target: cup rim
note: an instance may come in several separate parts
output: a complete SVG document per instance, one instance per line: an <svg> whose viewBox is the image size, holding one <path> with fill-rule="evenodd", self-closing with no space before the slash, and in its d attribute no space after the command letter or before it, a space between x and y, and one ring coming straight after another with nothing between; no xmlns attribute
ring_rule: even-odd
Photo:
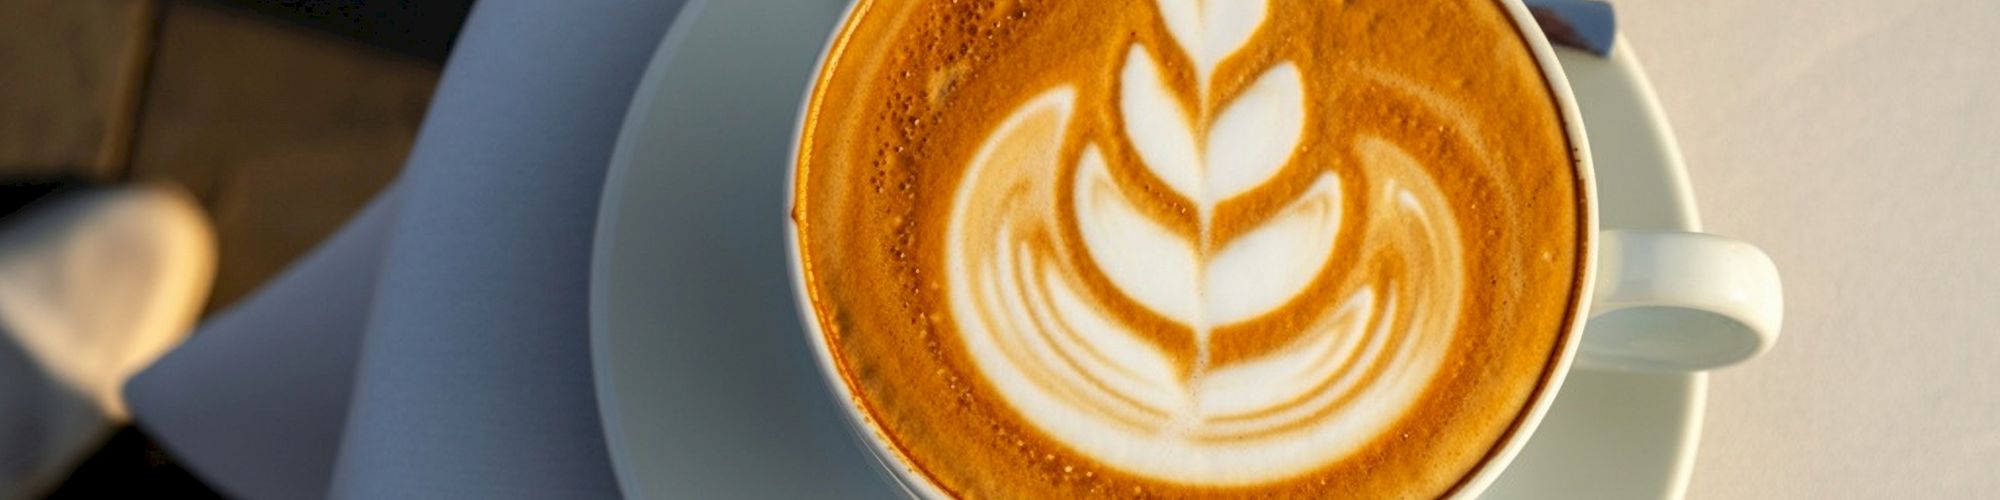
<svg viewBox="0 0 2000 500"><path fill-rule="evenodd" d="M1561 342L1538 385L1531 394L1528 405L1473 472L1464 476L1448 496L1455 499L1474 499L1500 477L1539 427L1575 363L1588 319L1598 269L1600 236L1599 202L1592 154L1580 108L1553 46L1523 0L1493 0L1504 9L1512 21L1518 36L1525 41L1557 106L1566 133L1577 190L1583 199L1583 223L1579 229L1578 262L1581 269L1569 303L1568 325L1561 333Z"/></svg>
<svg viewBox="0 0 2000 500"><path fill-rule="evenodd" d="M801 148L807 126L807 112L816 100L821 89L819 83L827 68L827 63L845 49L843 38L849 24L872 0L846 0L847 4L821 48L797 107L787 156L785 200L785 235L787 266L794 304L823 383L831 389L850 433L865 445L871 456L891 483L913 499L952 498L913 465L914 461L893 445L883 429L862 407L862 402L841 371L838 360L828 343L812 298L799 234L801 227L797 218L799 174L803 158Z"/></svg>
<svg viewBox="0 0 2000 500"><path fill-rule="evenodd" d="M1598 267L1599 203L1591 151L1580 108L1553 46L1523 0L1491 0L1501 7L1528 48L1556 105L1568 142L1577 190L1583 200L1577 259L1581 270L1568 305L1571 311L1559 345L1527 404L1499 440L1469 473L1462 476L1445 496L1454 499L1474 499L1502 475L1541 424L1575 362L1588 318ZM827 342L808 287L797 218L797 189L807 112L818 96L827 63L845 49L842 38L850 23L871 0L849 0L820 51L798 105L789 149L785 192L785 238L788 270L794 303L823 382L832 389L851 433L861 440L897 487L920 498L951 498L912 464L912 460L894 446L879 424L860 407L860 399L841 372L838 361Z"/></svg>

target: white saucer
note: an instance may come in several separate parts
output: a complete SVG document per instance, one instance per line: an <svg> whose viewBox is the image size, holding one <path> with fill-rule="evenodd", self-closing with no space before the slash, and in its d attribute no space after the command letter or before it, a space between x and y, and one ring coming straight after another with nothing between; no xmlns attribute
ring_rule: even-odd
<svg viewBox="0 0 2000 500"><path fill-rule="evenodd" d="M844 2L780 0L691 1L662 42L630 107L602 198L592 271L592 342L597 394L610 453L622 490L631 498L892 498L895 494L872 467L873 460L848 433L812 361L794 311L783 249L786 166L794 116L822 43L842 12ZM1544 424L1487 498L1679 498L1684 490L1698 441L1706 376L1573 372ZM1605 227L1699 229L1677 148L1636 60L1621 41L1610 61L1560 50L1584 114L1595 152Z"/></svg>

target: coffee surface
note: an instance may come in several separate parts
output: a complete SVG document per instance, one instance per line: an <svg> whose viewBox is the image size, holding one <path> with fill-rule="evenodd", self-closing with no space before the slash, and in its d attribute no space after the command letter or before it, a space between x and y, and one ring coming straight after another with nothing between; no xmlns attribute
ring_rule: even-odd
<svg viewBox="0 0 2000 500"><path fill-rule="evenodd" d="M859 406L911 467L953 495L982 498L1102 496L1438 496L1449 493L1511 433L1558 357L1580 288L1583 196L1555 100L1519 32L1492 0L1408 1L1241 0L983 1L863 0L834 42L807 109L794 205L809 297L840 372Z"/></svg>

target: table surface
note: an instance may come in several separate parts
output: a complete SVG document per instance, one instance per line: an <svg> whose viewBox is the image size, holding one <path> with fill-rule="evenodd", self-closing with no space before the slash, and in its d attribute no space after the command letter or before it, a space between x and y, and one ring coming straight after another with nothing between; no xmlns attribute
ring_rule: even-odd
<svg viewBox="0 0 2000 500"><path fill-rule="evenodd" d="M1964 0L1892 2L1837 0L1810 3L1686 0L1617 2L1623 27L1644 60L1682 144L1708 231L1754 242L1776 259L1784 279L1787 305L1783 338L1766 357L1714 375L1703 443L1690 491L1690 498L1848 498L1967 497L2000 491L2000 371L2000 271L1989 258L2000 237L2000 175L2000 33L2000 10L1991 2Z"/></svg>

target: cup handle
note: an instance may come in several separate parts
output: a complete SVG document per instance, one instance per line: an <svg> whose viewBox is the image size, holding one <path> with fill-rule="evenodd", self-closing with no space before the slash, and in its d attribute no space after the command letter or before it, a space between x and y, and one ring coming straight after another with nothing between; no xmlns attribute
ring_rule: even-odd
<svg viewBox="0 0 2000 500"><path fill-rule="evenodd" d="M1675 231L1607 230L1600 233L1599 256L1592 307L1577 361L1580 366L1604 369L1679 372L1714 369L1742 362L1768 350L1778 338L1782 319L1782 290L1776 267L1768 256L1750 244L1714 235Z"/></svg>

